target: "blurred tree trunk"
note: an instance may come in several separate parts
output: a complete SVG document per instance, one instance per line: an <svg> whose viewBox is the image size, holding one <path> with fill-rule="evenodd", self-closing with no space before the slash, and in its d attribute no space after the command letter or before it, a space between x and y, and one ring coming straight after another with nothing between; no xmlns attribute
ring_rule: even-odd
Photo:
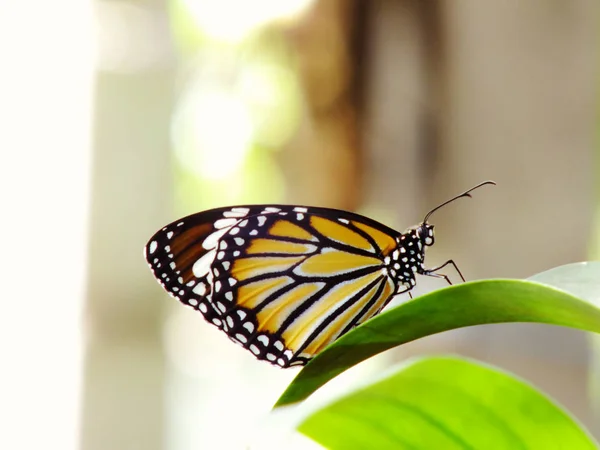
<svg viewBox="0 0 600 450"><path fill-rule="evenodd" d="M298 60L297 68L305 95L306 104L304 120L296 137L282 154L282 167L289 186L287 201L299 204L315 204L346 209L356 209L361 196L362 172L360 163L361 141L358 100L359 78L355 63L355 44L362 42L354 39L358 32L361 36L363 1L325 0L316 3L312 9L301 21L288 31L288 38Z"/></svg>

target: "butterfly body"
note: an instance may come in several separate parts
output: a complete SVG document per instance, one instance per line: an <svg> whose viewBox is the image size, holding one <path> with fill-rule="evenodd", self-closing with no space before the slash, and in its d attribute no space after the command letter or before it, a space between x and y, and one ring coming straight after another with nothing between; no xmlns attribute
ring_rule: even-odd
<svg viewBox="0 0 600 450"><path fill-rule="evenodd" d="M450 284L448 277L435 272L448 264L456 266L451 260L436 268L428 269L424 266L425 249L434 243L433 225L427 223L428 215L422 223L401 233L364 216L336 209L287 205L250 205L214 209L187 216L164 227L151 238L145 248L145 257L156 279L170 295L201 313L207 321L226 333L231 340L241 345L259 359L281 367L303 365L336 339L380 312L395 295L408 292L416 285L415 274L444 278Z"/></svg>
<svg viewBox="0 0 600 450"><path fill-rule="evenodd" d="M185 304L201 312L206 320L228 334L232 340L248 349L259 359L265 359L282 367L305 364L309 359L338 337L381 311L394 295L408 291L416 285L415 273L422 273L426 241L433 243L433 227L415 227L401 234L363 216L331 209L282 205L253 205L216 209L189 216L167 226L153 236L146 247L146 258L155 276L167 292Z"/></svg>

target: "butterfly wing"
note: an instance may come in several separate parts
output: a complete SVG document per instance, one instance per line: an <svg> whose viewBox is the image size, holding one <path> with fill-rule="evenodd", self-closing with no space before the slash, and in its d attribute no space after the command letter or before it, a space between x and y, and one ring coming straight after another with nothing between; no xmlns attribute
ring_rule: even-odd
<svg viewBox="0 0 600 450"><path fill-rule="evenodd" d="M389 254L399 245L398 233L368 218L339 210L281 205L254 205L211 210L186 217L167 226L153 236L146 247L146 258L157 279L169 293L184 303L200 311L208 321L222 330L234 341L242 345L257 357L283 367L302 365L341 335L379 312L397 291L396 283L388 273Z"/></svg>

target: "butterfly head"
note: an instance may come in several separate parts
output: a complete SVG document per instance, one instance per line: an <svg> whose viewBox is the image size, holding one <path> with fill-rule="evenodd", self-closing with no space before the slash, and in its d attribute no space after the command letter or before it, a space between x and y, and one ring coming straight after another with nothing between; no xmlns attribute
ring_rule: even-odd
<svg viewBox="0 0 600 450"><path fill-rule="evenodd" d="M423 247L427 246L431 246L435 243L434 232L434 225L427 223L421 223L416 229L416 236L419 240Z"/></svg>

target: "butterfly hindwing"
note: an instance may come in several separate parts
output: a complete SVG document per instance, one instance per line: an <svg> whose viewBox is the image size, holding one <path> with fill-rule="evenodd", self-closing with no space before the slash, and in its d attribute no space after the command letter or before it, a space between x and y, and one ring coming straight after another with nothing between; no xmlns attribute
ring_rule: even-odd
<svg viewBox="0 0 600 450"><path fill-rule="evenodd" d="M250 211L246 208L220 208L187 216L168 225L156 233L150 240L145 248L145 258L158 281L168 293L182 302L200 311L208 322L220 326L219 314L211 303L213 284L211 272L211 267L219 240L227 231L229 227Z"/></svg>
<svg viewBox="0 0 600 450"><path fill-rule="evenodd" d="M376 222L358 215L333 209L275 205L255 205L216 209L186 217L165 227L152 238L146 248L146 258L156 277L170 294L201 312L206 320L226 332L232 340L242 345L259 358L284 367L305 363L332 341L358 324L379 312L398 288L388 275L384 261L398 244L396 232Z"/></svg>

